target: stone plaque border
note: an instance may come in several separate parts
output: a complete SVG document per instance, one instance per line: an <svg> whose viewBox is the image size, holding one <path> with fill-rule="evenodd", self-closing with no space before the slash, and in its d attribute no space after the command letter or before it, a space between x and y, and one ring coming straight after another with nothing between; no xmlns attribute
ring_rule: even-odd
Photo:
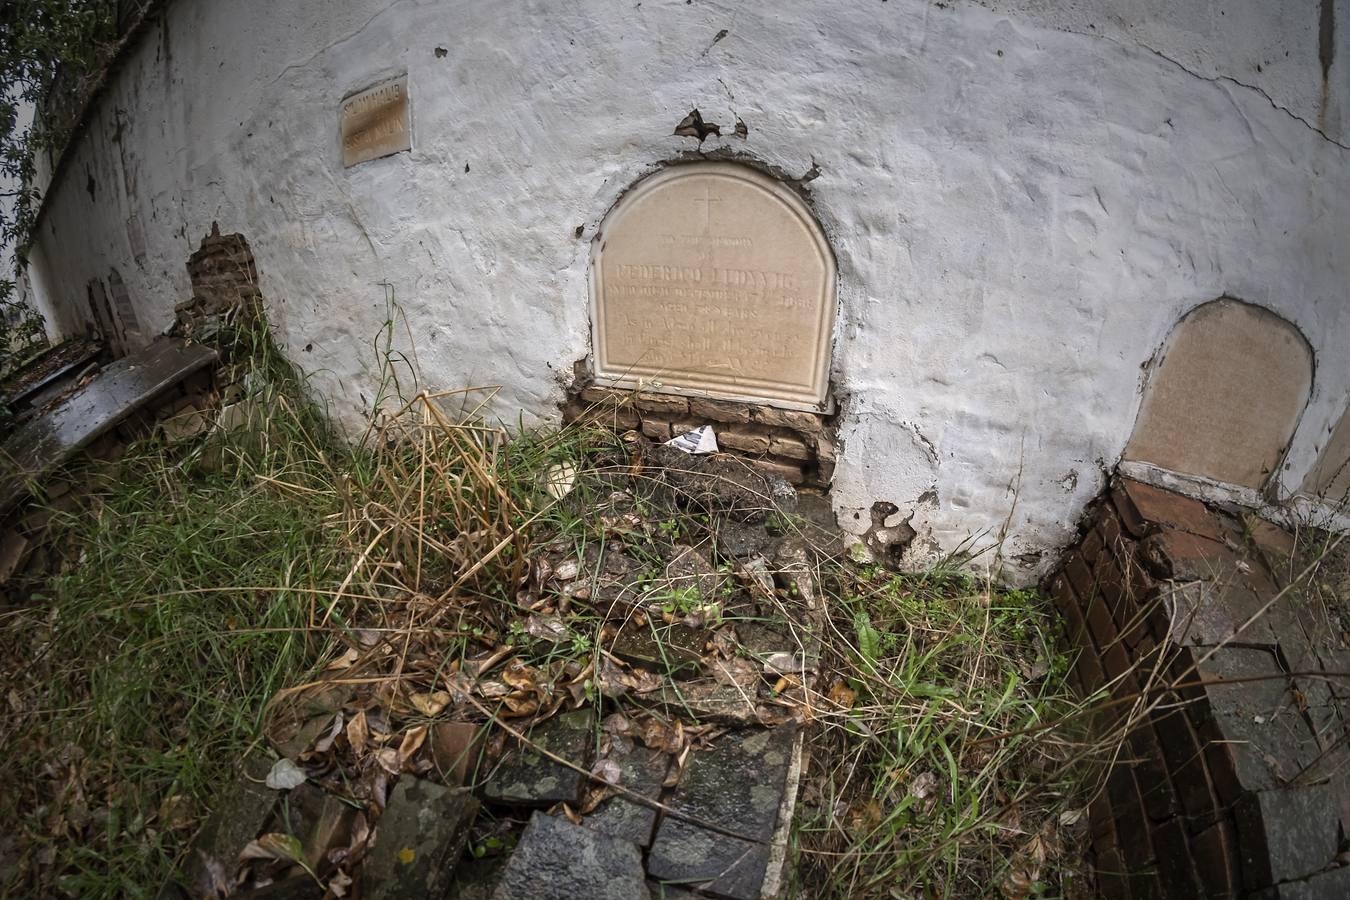
<svg viewBox="0 0 1350 900"><path fill-rule="evenodd" d="M833 342L833 329L838 310L837 268L834 254L820 224L802 198L782 182L742 163L723 161L674 164L642 179L620 197L604 218L591 246L589 257L589 309L592 326L592 354L595 382L608 387L638 389L647 392L739 400L787 409L828 412L832 405L828 390ZM601 274L599 262L607 234L643 195L672 182L694 175L710 175L743 181L769 194L803 225L815 243L824 264L827 295L815 325L815 340L812 350L818 360L808 388L760 379L740 378L734 385L702 373L646 367L636 365L618 369L609 365L605 330L599 307Z"/></svg>

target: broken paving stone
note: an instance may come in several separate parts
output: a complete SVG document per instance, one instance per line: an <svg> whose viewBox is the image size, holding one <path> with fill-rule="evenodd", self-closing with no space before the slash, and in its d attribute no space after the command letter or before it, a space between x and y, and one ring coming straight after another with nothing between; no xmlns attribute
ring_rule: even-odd
<svg viewBox="0 0 1350 900"><path fill-rule="evenodd" d="M668 624L653 622L641 626L629 621L615 636L610 652L623 661L661 673L676 674L696 672L700 665L707 640L705 633L682 624Z"/></svg>
<svg viewBox="0 0 1350 900"><path fill-rule="evenodd" d="M665 591L677 597L683 598L677 605L677 612L686 612L696 606L720 602L724 595L723 589L728 586L729 579L726 574L718 571L708 559L692 547L678 546L673 548L673 555L665 569Z"/></svg>
<svg viewBox="0 0 1350 900"><path fill-rule="evenodd" d="M532 731L528 736L532 744L514 748L491 773L482 789L485 800L502 805L547 807L560 802L575 804L586 778L582 773L561 764L537 751L541 749L572 762L584 770L588 769L590 753L595 738L591 710L583 709L558 715Z"/></svg>
<svg viewBox="0 0 1350 900"><path fill-rule="evenodd" d="M1300 711L1290 688L1290 683L1272 653L1261 649L1227 646L1219 649L1199 667L1211 714L1226 739L1218 748L1232 757L1235 771L1242 786L1248 790L1276 788L1296 778L1301 770L1313 763L1321 752L1311 727ZM1236 681L1231 684L1223 684L1228 678Z"/></svg>
<svg viewBox="0 0 1350 900"><path fill-rule="evenodd" d="M536 811L508 862L493 896L494 900L645 900L650 896L644 877L641 854L634 844Z"/></svg>
<svg viewBox="0 0 1350 900"><path fill-rule="evenodd" d="M732 837L669 814L662 820L648 858L648 873L657 880L685 884L735 900L755 900L759 897L770 855L770 847L786 787L797 726L793 722L770 730L758 729L733 732L721 737L711 749L693 754L670 805L675 810L741 837Z"/></svg>
<svg viewBox="0 0 1350 900"><path fill-rule="evenodd" d="M759 555L771 555L773 546L778 540L760 525L753 525L727 520L718 523L716 542L718 551L724 558L743 559Z"/></svg>
<svg viewBox="0 0 1350 900"><path fill-rule="evenodd" d="M642 747L627 737L616 735L611 738L611 750L607 758L618 765L619 777L618 784L627 790L652 800L659 800L669 763L669 756L663 752ZM584 819L584 825L601 833L620 838L645 848L650 845L657 814L655 808L620 794L616 794L603 801Z"/></svg>
<svg viewBox="0 0 1350 900"><path fill-rule="evenodd" d="M442 896L448 891L454 867L462 854L479 805L468 788L453 789L425 780L404 776L398 782L378 823L374 845L363 868L363 897L369 900Z"/></svg>
<svg viewBox="0 0 1350 900"><path fill-rule="evenodd" d="M691 718L697 722L712 722L734 725L746 725L758 722L758 688L760 680L757 673L753 679L747 678L741 683L730 677L708 677L678 682L663 680L658 690L649 695L643 695L633 698L649 705L659 705L671 714L683 718Z"/></svg>
<svg viewBox="0 0 1350 900"><path fill-rule="evenodd" d="M448 896L448 900L490 900L501 878L502 873L509 859L507 855L494 855L481 858L465 858L456 866L451 887Z"/></svg>
<svg viewBox="0 0 1350 900"><path fill-rule="evenodd" d="M699 896L682 887L672 884L665 884L658 882L649 882L649 887L651 900L693 900Z"/></svg>
<svg viewBox="0 0 1350 900"><path fill-rule="evenodd" d="M198 836L186 867L187 874L195 886L208 876L206 858L221 865L228 871L232 871L244 847L256 838L275 810L280 795L263 784L273 762L259 753L246 759L237 780L222 794Z"/></svg>
<svg viewBox="0 0 1350 900"><path fill-rule="evenodd" d="M285 878L267 885L229 895L235 900L321 900L325 895L325 889L307 874Z"/></svg>
<svg viewBox="0 0 1350 900"><path fill-rule="evenodd" d="M656 445L649 449L648 460L664 470L665 478L675 491L680 503L727 515L741 521L760 521L772 511L792 512L796 505L796 492L788 482L780 476L763 473L745 462L726 455L694 456L664 445Z"/></svg>

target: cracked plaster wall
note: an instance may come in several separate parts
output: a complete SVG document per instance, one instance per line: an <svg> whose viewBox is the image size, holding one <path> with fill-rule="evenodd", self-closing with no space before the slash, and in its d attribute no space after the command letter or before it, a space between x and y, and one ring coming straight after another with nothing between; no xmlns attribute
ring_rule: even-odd
<svg viewBox="0 0 1350 900"><path fill-rule="evenodd" d="M1286 462L1285 483L1301 484L1344 406L1350 383L1350 344L1350 161L1340 115L1350 95L1346 12L1326 37L1320 3L1033 0L821 4L804 0L733 4L678 0L482 3L175 0L124 61L46 200L30 282L55 331L75 331L85 283L118 268L147 335L166 326L190 290L184 262L214 222L249 239L278 339L345 423L355 424L374 383L371 341L385 319L387 284L407 321L397 340L414 351L429 387L502 384L498 410L554 417L574 361L588 353L587 255L597 224L623 190L660 163L699 148L696 139L671 134L693 107L727 134L704 142L799 176L818 166L810 200L838 255L840 306L833 363L843 445L833 495L844 526L864 532L874 501L894 502L918 533L911 559L1004 535L1018 581L1040 572L1122 453L1138 411L1143 367L1185 311L1226 294L1269 308L1297 325L1317 353L1317 377ZM413 150L344 170L339 159L336 110L343 95L406 70L413 111Z"/></svg>

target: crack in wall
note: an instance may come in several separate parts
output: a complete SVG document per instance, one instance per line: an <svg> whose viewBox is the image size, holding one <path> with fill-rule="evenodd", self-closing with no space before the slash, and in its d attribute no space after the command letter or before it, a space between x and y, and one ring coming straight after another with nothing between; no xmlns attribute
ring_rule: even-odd
<svg viewBox="0 0 1350 900"><path fill-rule="evenodd" d="M1343 150L1350 150L1350 145L1339 140L1326 133L1322 128L1275 101L1264 89L1225 74L1211 76L1205 75L1190 68L1180 61L1163 52L1138 41L1127 42L1105 35L1073 31L1071 33L1087 37L1098 38L1121 47L1136 46L1153 54L1196 79L1216 84L1226 82L1258 93L1275 109L1285 114L1315 133L1328 142ZM1323 60L1323 65L1329 68L1330 52ZM1329 8L1333 0L1323 0L1324 7Z"/></svg>

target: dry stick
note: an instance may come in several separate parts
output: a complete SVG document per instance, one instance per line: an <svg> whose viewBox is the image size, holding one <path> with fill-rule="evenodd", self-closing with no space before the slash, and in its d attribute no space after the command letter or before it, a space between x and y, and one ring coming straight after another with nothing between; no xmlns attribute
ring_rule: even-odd
<svg viewBox="0 0 1350 900"><path fill-rule="evenodd" d="M528 745L536 752L552 761L578 773L590 780L617 791L627 799L656 810L663 814L724 836L754 844L773 846L773 842L754 838L723 827L701 818L681 811L628 789L618 784L610 782L574 763L544 748L521 732L507 724L483 706L478 700L469 695L468 701L492 722L519 740Z"/></svg>
<svg viewBox="0 0 1350 900"><path fill-rule="evenodd" d="M371 552L391 529L387 526L378 532L358 558L339 587L327 609L321 625L326 626L336 605L342 598L346 589ZM314 626L314 615L315 605L311 600L310 625Z"/></svg>

